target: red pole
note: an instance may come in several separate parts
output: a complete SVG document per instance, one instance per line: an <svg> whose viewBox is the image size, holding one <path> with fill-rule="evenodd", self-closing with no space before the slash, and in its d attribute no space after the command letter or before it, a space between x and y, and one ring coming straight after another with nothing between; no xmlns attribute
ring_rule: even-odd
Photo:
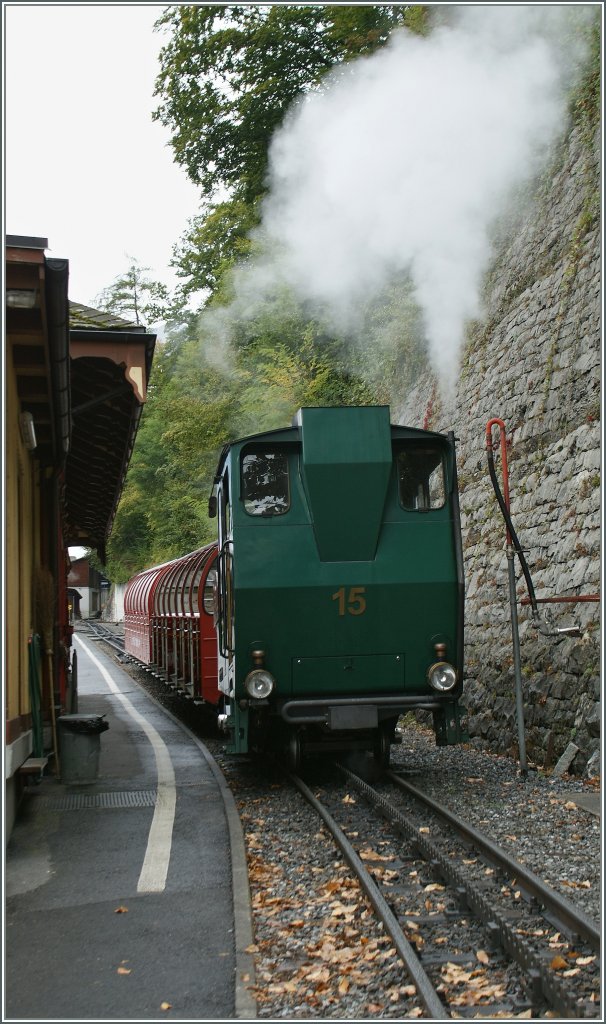
<svg viewBox="0 0 606 1024"><path fill-rule="evenodd" d="M496 450L497 445L493 443L492 436L492 429L496 424L499 428L503 483L503 497L508 513L510 509L509 478L508 473L507 452L506 429L504 421L499 418L494 418L489 420L486 426L486 446L487 450ZM507 544L511 545L511 538L509 529L506 525L507 537Z"/></svg>

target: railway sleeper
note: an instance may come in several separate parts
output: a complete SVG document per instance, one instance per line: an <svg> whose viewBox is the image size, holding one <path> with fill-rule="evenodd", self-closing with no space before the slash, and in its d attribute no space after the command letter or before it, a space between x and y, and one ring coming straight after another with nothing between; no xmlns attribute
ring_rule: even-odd
<svg viewBox="0 0 606 1024"><path fill-rule="evenodd" d="M529 1001L523 1001L512 1003L490 1003L490 1010L491 1017L515 1017L531 1009L531 1005ZM470 1007L456 1006L457 1016L463 1019L477 1019L478 1010L479 1006L475 1005Z"/></svg>
<svg viewBox="0 0 606 1024"><path fill-rule="evenodd" d="M430 864L434 858L442 867L444 875L454 890L460 905L464 904L483 925L490 922L492 939L496 938L495 925L499 930L502 948L526 971L537 971L541 983L542 1003L550 1006L562 1017L574 1019L583 1008L566 986L565 981L542 963L542 959L526 940L516 933L512 921L507 919L505 914L495 908L491 900L486 898L477 885L466 880L461 870L436 850L435 845L416 833L413 827L397 809L365 783L347 770L342 768L343 772L363 795L393 823L399 825L409 841L413 843ZM586 1013L581 1012L581 1016L596 1016L596 1012ZM535 977L533 973L533 992L536 987Z"/></svg>

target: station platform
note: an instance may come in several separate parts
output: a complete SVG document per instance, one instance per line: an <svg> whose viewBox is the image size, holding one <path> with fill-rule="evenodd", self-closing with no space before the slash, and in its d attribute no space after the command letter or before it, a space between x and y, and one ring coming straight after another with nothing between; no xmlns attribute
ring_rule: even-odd
<svg viewBox="0 0 606 1024"><path fill-rule="evenodd" d="M110 729L100 734L100 760L96 782L83 785L65 785L51 774L28 786L5 854L5 1020L210 1020L254 1017L256 1008L250 988L254 980L253 958L245 950L253 941L243 834L231 792L204 745L158 704L85 633L74 635L78 657L78 713L104 715Z"/></svg>

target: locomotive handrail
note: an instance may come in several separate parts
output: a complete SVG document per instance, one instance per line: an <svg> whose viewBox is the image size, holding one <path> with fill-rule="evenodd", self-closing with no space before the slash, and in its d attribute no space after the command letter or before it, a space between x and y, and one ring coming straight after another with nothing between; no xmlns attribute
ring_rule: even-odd
<svg viewBox="0 0 606 1024"><path fill-rule="evenodd" d="M227 642L228 628L227 617L230 610L228 606L226 557L229 553L233 558L233 541L226 540L218 552L217 563L219 582L219 590L220 604L218 620L219 648L220 652L223 657L229 657L235 653L233 649L229 647Z"/></svg>

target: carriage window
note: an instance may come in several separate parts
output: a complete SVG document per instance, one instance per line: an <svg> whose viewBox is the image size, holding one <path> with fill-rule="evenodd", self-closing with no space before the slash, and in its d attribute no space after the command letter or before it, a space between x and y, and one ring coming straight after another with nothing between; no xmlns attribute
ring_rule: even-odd
<svg viewBox="0 0 606 1024"><path fill-rule="evenodd" d="M262 451L244 454L242 461L242 496L246 512L251 515L260 516L274 516L286 513L290 506L288 463L287 454L279 452Z"/></svg>
<svg viewBox="0 0 606 1024"><path fill-rule="evenodd" d="M398 451L397 464L399 495L401 505L408 510L424 511L443 507L446 499L445 480L442 449L426 446L417 446Z"/></svg>

